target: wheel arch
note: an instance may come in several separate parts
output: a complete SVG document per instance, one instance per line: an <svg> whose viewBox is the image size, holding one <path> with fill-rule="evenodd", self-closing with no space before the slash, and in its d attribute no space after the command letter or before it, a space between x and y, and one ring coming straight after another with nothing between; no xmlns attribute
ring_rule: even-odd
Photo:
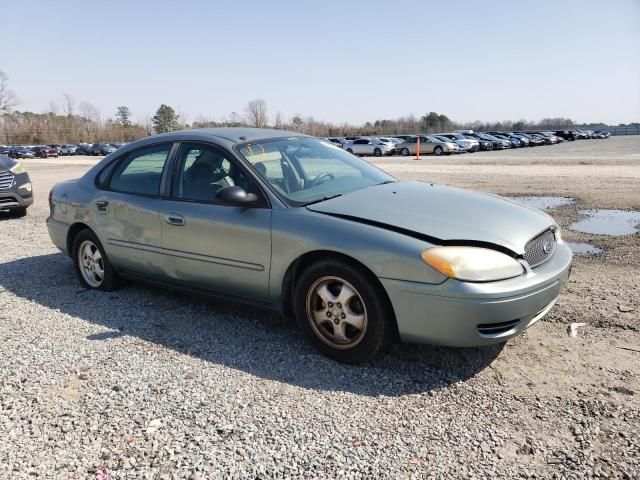
<svg viewBox="0 0 640 480"><path fill-rule="evenodd" d="M72 249L74 237L81 231L87 229L94 231L88 225L82 222L76 222L69 227L67 234L66 244L67 250L67 254L71 257L73 254Z"/></svg>
<svg viewBox="0 0 640 480"><path fill-rule="evenodd" d="M280 309L287 319L291 319L294 317L293 306L293 291L297 280L305 269L309 266L324 259L338 259L362 269L379 288L383 294L393 318L392 319L393 330L395 339L399 339L399 332L395 312L391 301L383 285L373 271L360 261L346 254L330 250L313 250L305 253L297 257L288 267L283 278L282 285L282 293Z"/></svg>

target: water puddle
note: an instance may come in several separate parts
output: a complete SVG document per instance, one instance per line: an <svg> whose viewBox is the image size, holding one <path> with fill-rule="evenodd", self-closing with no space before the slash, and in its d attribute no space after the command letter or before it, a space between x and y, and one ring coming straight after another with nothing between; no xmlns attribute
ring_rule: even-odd
<svg viewBox="0 0 640 480"><path fill-rule="evenodd" d="M566 205L574 204L576 200L570 197L550 196L507 196L506 198L519 204L525 206L542 210L546 210L560 207Z"/></svg>
<svg viewBox="0 0 640 480"><path fill-rule="evenodd" d="M584 233L600 235L618 236L625 235L631 235L640 231L640 212L635 211L613 210L597 210L580 210L578 213L586 217L585 218L569 226L570 229Z"/></svg>
<svg viewBox="0 0 640 480"><path fill-rule="evenodd" d="M587 243L581 243L567 242L567 244L575 255L580 256L594 256L599 254L603 251L601 248L591 245Z"/></svg>

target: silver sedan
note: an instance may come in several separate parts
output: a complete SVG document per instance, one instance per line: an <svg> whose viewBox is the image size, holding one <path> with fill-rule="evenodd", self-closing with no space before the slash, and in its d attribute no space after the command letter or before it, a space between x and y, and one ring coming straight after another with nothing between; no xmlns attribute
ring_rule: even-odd
<svg viewBox="0 0 640 480"><path fill-rule="evenodd" d="M49 234L54 244L71 257L80 282L85 288L108 291L117 288L123 278L260 306L294 317L303 333L319 351L339 361L354 363L366 361L394 340L457 346L478 346L507 341L535 323L551 309L569 274L572 256L555 221L546 214L495 196L417 181L399 182L370 164L325 141L291 132L273 130L221 128L174 132L132 142L104 158L79 179L56 184L50 194Z"/></svg>

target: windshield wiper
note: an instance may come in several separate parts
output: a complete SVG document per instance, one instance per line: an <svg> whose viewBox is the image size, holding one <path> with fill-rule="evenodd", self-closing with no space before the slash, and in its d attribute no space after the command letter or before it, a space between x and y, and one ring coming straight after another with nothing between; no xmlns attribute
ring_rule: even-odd
<svg viewBox="0 0 640 480"><path fill-rule="evenodd" d="M301 206L306 206L318 203L335 198L339 197L343 195L342 193L338 193L336 194L328 195L318 199L302 204Z"/></svg>
<svg viewBox="0 0 640 480"><path fill-rule="evenodd" d="M396 183L396 181L394 180L386 180L388 181L384 181L380 183L376 184L376 186L381 185L389 184L392 183Z"/></svg>

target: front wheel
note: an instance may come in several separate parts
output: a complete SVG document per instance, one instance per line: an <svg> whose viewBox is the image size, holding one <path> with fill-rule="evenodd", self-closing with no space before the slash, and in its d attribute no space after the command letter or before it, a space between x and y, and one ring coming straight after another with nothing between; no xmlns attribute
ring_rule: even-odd
<svg viewBox="0 0 640 480"><path fill-rule="evenodd" d="M374 149L374 156L379 157L383 154L382 153L380 149L379 148L375 148L377 149Z"/></svg>
<svg viewBox="0 0 640 480"><path fill-rule="evenodd" d="M349 147L346 151L351 154L353 154L353 150L350 148Z"/></svg>
<svg viewBox="0 0 640 480"><path fill-rule="evenodd" d="M95 234L89 229L85 229L78 233L73 241L72 248L75 269L79 279L85 288L106 291L111 291L117 288L118 284L118 278L116 273L111 265L99 240Z"/></svg>
<svg viewBox="0 0 640 480"><path fill-rule="evenodd" d="M327 260L312 265L305 270L299 279L294 294L294 309L299 326L312 345L323 354L339 362L355 364L362 363L368 360L381 350L391 337L393 314L383 289L369 273L358 267L345 262L334 260Z"/></svg>
<svg viewBox="0 0 640 480"><path fill-rule="evenodd" d="M401 155L404 156L409 156L410 153L408 149L407 148L403 148L401 151Z"/></svg>
<svg viewBox="0 0 640 480"><path fill-rule="evenodd" d="M443 150L442 147L438 146L436 146L433 151L434 155L439 156L443 154Z"/></svg>
<svg viewBox="0 0 640 480"><path fill-rule="evenodd" d="M19 207L21 208L17 208L10 211L10 215L16 218L21 218L26 216L27 214L27 208L25 207Z"/></svg>

